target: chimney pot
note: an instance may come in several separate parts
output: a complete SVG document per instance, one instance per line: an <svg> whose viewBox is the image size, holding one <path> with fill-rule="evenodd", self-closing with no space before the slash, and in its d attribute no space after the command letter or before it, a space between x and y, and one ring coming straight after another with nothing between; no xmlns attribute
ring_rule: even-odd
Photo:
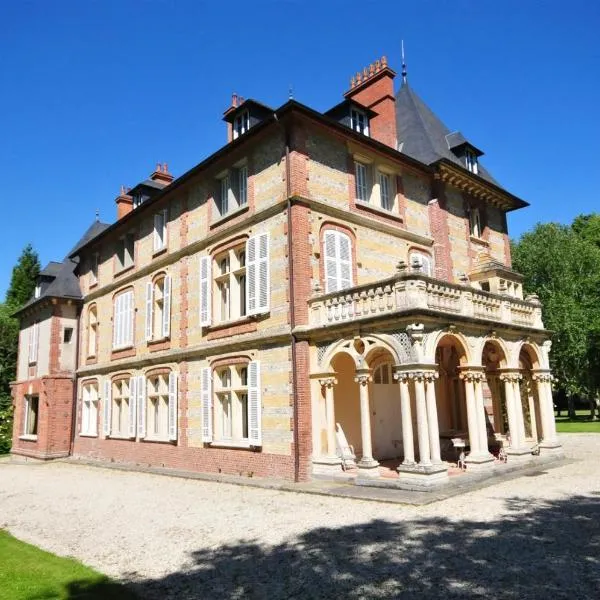
<svg viewBox="0 0 600 600"><path fill-rule="evenodd" d="M168 172L168 166L166 162L164 163L163 164L163 171L166 175Z"/></svg>
<svg viewBox="0 0 600 600"><path fill-rule="evenodd" d="M232 96L232 105L233 107L237 107L238 101L238 97L236 93L233 93Z"/></svg>

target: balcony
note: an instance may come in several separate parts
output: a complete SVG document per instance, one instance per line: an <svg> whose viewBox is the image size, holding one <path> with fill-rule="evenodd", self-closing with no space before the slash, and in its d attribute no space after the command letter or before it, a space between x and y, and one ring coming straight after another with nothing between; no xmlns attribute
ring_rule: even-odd
<svg viewBox="0 0 600 600"><path fill-rule="evenodd" d="M509 296L490 293L465 285L458 285L435 279L416 273L397 275L387 279L315 297L309 301L310 327L317 327L366 320L377 317L391 316L409 311L420 310L496 322L509 325L539 329L543 329L541 305L536 295L529 296L524 300Z"/></svg>

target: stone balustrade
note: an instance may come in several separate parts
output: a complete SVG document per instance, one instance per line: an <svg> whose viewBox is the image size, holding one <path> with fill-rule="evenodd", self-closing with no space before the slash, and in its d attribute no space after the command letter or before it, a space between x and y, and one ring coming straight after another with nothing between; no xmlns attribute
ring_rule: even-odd
<svg viewBox="0 0 600 600"><path fill-rule="evenodd" d="M313 297L309 302L310 326L321 326L401 313L409 310L420 309L448 314L455 314L478 319L539 329L543 329L541 310L541 304L536 296L529 296L524 300L505 295L492 294L466 285L453 284L418 274L413 273L400 275L336 292Z"/></svg>

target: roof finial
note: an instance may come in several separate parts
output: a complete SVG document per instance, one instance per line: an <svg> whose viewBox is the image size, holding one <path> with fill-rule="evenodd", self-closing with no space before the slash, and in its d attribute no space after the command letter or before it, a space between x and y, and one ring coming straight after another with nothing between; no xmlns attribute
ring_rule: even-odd
<svg viewBox="0 0 600 600"><path fill-rule="evenodd" d="M402 70L401 74L402 78L402 84L407 84L407 71L405 59L404 44L403 39L401 42L402 64Z"/></svg>
<svg viewBox="0 0 600 600"><path fill-rule="evenodd" d="M289 86L288 95L288 99L291 100L293 99L293 87L291 83Z"/></svg>
<svg viewBox="0 0 600 600"><path fill-rule="evenodd" d="M99 221L100 212L99 209L96 209L96 222L100 222Z"/></svg>

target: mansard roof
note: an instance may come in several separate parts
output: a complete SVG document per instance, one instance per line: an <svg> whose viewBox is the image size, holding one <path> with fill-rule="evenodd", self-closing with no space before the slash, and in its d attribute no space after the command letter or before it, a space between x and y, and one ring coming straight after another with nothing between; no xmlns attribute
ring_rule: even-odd
<svg viewBox="0 0 600 600"><path fill-rule="evenodd" d="M448 160L464 168L464 164L451 149L466 145L479 155L484 154L473 145L459 132L452 132L440 119L422 100L407 83L403 83L396 95L396 112L398 147L399 151L423 163L430 165L444 159ZM492 176L483 166L479 165L478 175L485 180L495 185L499 185Z"/></svg>
<svg viewBox="0 0 600 600"><path fill-rule="evenodd" d="M66 256L70 257L74 256L78 251L78 250L84 246L110 226L109 224L103 223L99 221L95 221L86 231L81 238L73 248Z"/></svg>

